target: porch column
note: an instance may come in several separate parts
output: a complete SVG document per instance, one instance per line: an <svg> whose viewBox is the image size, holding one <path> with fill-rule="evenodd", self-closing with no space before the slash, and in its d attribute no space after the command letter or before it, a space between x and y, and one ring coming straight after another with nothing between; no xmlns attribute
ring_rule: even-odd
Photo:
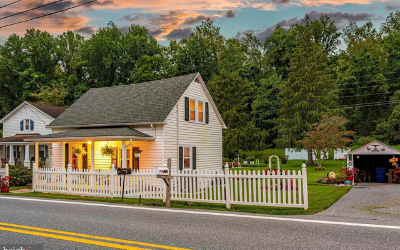
<svg viewBox="0 0 400 250"><path fill-rule="evenodd" d="M13 165L15 164L14 155L13 145L9 145L10 149L10 152L9 165Z"/></svg>
<svg viewBox="0 0 400 250"><path fill-rule="evenodd" d="M35 162L36 168L39 168L39 142L35 142Z"/></svg>
<svg viewBox="0 0 400 250"><path fill-rule="evenodd" d="M61 145L62 159L61 163L62 161L62 168L63 170L66 169L65 162L65 142L62 142Z"/></svg>
<svg viewBox="0 0 400 250"><path fill-rule="evenodd" d="M122 168L126 168L127 167L126 165L127 161L126 146L125 140L123 140L122 143Z"/></svg>
<svg viewBox="0 0 400 250"><path fill-rule="evenodd" d="M30 145L28 144L25 145L24 161L24 166L26 167L30 167L30 161L29 157L30 153Z"/></svg>
<svg viewBox="0 0 400 250"><path fill-rule="evenodd" d="M94 156L95 158L94 149L94 141L92 141L91 145L90 143L91 147L91 170L94 171L95 169L94 163L95 165Z"/></svg>

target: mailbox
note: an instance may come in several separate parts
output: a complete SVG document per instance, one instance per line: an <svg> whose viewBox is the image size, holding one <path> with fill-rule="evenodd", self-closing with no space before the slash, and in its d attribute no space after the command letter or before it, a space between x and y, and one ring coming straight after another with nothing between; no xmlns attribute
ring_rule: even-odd
<svg viewBox="0 0 400 250"><path fill-rule="evenodd" d="M120 175L127 174L131 174L131 168L117 168L117 174Z"/></svg>
<svg viewBox="0 0 400 250"><path fill-rule="evenodd" d="M167 167L156 167L154 170L154 174L158 176L167 176L169 173L169 171Z"/></svg>

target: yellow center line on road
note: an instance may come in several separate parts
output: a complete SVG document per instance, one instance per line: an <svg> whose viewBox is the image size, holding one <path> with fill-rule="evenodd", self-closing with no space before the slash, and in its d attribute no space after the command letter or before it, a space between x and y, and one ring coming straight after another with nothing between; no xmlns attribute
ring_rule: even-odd
<svg viewBox="0 0 400 250"><path fill-rule="evenodd" d="M135 247L123 245L112 243L98 241L85 239L77 238L66 236L52 234L37 232L18 229L5 227L0 227L0 230L18 233L31 235L38 236L55 239L68 241L81 243L106 247L118 249L137 250L143 250L144 248Z"/></svg>
<svg viewBox="0 0 400 250"><path fill-rule="evenodd" d="M11 228L7 228L10 227L21 228L26 229L45 232L53 233L62 234L70 236L75 236L82 237L99 240L103 240L115 242L119 243L123 243L137 245L148 247L157 248L176 250L190 250L190 249L174 247L149 243L133 241L114 238L85 234L69 232L43 228L34 227L15 224L6 223L0 222L0 226L1 225L6 227L0 227L0 230L10 231L11 230L15 230L24 231L20 233L25 233L35 235L34 233L49 235L54 236L49 238L62 239L56 237L64 237L74 239L75 242L79 242L87 244L91 244L93 243L88 243L79 241L77 240L96 242L100 244L95 244L93 245L98 245L105 246L102 244L110 244L119 246L115 248L126 249L144 249L142 248L138 248L121 245L110 243L105 243L97 241L70 237L63 236L59 235L49 234L37 232L22 230ZM126 248L120 248L120 246L124 247ZM48 236L42 236L45 237L50 237ZM42 235L37 235L40 236Z"/></svg>

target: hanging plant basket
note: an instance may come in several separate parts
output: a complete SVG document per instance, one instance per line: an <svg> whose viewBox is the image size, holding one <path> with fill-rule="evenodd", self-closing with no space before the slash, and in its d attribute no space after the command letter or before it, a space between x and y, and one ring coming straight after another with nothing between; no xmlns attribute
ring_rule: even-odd
<svg viewBox="0 0 400 250"><path fill-rule="evenodd" d="M138 148L134 148L133 151L135 157L140 157L142 150L141 150Z"/></svg>
<svg viewBox="0 0 400 250"><path fill-rule="evenodd" d="M101 155L104 156L114 156L115 154L115 149L107 144L105 146L101 147L100 152Z"/></svg>
<svg viewBox="0 0 400 250"><path fill-rule="evenodd" d="M85 147L84 147L80 144L75 146L72 149L72 153L74 153L77 157L80 154L85 155L87 154L86 149Z"/></svg>

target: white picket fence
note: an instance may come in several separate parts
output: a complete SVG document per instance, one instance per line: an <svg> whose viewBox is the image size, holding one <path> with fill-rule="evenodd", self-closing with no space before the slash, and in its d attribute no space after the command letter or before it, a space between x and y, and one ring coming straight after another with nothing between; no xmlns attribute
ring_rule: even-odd
<svg viewBox="0 0 400 250"><path fill-rule="evenodd" d="M171 193L171 200L212 203L224 203L228 209L232 204L249 205L270 206L308 208L307 168L297 171L277 172L223 170L218 171L202 170L186 170L180 171L172 170ZM122 188L123 176L117 174L115 170L108 171L66 170L47 169L33 168L33 187L34 191L72 194L94 196L118 197L122 196ZM124 197L140 197L154 199L165 199L166 187L162 179L157 177L152 170L140 170L126 176Z"/></svg>
<svg viewBox="0 0 400 250"><path fill-rule="evenodd" d="M8 165L4 166L6 167L1 167L0 165L0 177L8 176L9 175L8 171L9 173L8 169Z"/></svg>

